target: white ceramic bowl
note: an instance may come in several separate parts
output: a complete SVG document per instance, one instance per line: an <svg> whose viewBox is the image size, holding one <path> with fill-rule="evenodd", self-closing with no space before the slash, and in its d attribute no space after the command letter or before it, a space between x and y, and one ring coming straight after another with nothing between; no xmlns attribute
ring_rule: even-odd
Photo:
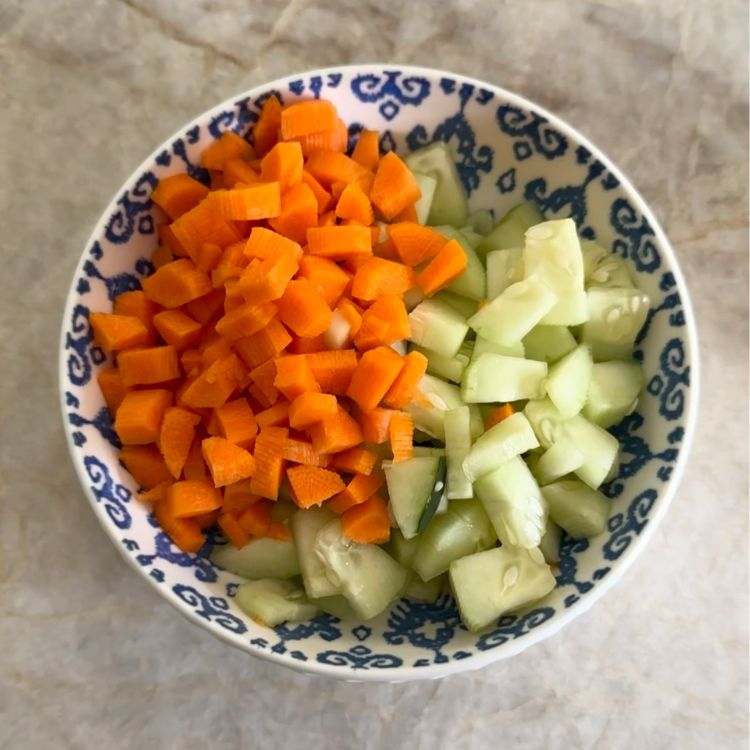
<svg viewBox="0 0 750 750"><path fill-rule="evenodd" d="M695 326L685 284L670 245L644 200L610 161L573 128L531 102L490 84L441 71L399 66L368 65L326 69L284 78L258 87L213 108L180 130L139 166L106 209L85 248L71 285L64 315L60 353L60 387L63 416L72 459L94 513L126 560L184 615L229 643L253 654L298 670L350 679L392 681L437 677L477 668L516 653L554 633L592 606L621 576L643 548L670 504L684 467L697 413L697 348ZM159 178L185 170L200 178L199 152L227 128L243 134L252 126L264 98L273 91L285 102L318 96L332 100L354 135L362 126L380 131L383 147L406 151L438 139L450 143L473 209L490 208L498 216L523 199L535 200L546 217L572 216L583 232L628 259L641 287L651 296L652 308L638 346L648 383L638 410L615 430L623 445L620 476L606 488L613 504L607 532L592 540L563 541L557 588L525 614L504 616L493 630L477 636L464 630L449 596L432 605L400 600L388 612L368 624L344 622L326 615L305 623L265 628L246 617L232 601L238 578L216 568L203 556L178 552L134 498L137 485L117 460L116 438L94 375L107 359L92 343L88 312L110 310L113 295L139 286L139 278L150 271L148 259L156 244L155 225L158 213L148 199Z"/></svg>

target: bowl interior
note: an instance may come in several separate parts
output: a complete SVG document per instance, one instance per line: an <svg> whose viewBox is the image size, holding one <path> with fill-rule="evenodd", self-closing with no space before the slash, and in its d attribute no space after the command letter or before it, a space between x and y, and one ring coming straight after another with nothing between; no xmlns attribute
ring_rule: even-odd
<svg viewBox="0 0 750 750"><path fill-rule="evenodd" d="M684 285L666 239L638 194L597 150L565 124L521 98L487 84L436 71L400 67L362 66L327 70L284 79L253 90L202 115L149 157L126 183L96 227L74 277L63 322L60 381L64 418L73 460L96 514L125 557L186 615L234 645L296 668L351 678L396 680L436 676L478 666L518 651L553 632L591 605L619 576L645 542L668 505L687 450L696 403L694 328ZM472 209L488 208L498 217L521 200L534 200L547 218L572 216L583 234L626 258L653 303L636 352L646 371L647 386L637 411L614 430L622 445L620 475L604 489L613 502L607 532L594 540L563 540L556 590L524 612L503 617L492 631L477 635L464 630L449 595L432 605L400 599L388 612L368 623L343 622L328 614L304 623L265 628L245 617L232 600L239 578L215 568L205 557L211 543L197 557L178 551L134 498L137 486L117 460L118 442L96 382L97 371L108 364L106 355L92 343L88 312L110 310L114 295L139 286L139 278L151 271L149 256L157 244L156 226L163 218L148 198L160 177L183 171L205 180L198 157L203 148L227 129L244 134L251 127L264 100L272 91L286 103L297 98L322 97L332 100L354 136L363 126L380 131L382 148L406 151L439 139L451 145Z"/></svg>

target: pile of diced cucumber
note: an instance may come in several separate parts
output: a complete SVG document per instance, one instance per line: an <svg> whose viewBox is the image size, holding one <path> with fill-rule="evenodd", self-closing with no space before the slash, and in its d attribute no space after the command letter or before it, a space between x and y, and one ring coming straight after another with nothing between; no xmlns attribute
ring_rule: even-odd
<svg viewBox="0 0 750 750"><path fill-rule="evenodd" d="M254 540L239 551L228 545L215 550L213 560L223 568L253 580L239 586L236 600L245 613L269 625L309 618L322 610L343 618L371 619L401 595L432 602L444 591L452 591L465 626L474 632L491 625L505 612L527 606L552 590L562 531L575 538L595 536L604 530L611 505L598 488L618 473L618 441L608 430L634 409L645 381L641 366L632 359L633 345L649 309L649 298L636 287L626 261L591 241L581 240L571 219L546 221L531 202L516 206L495 225L488 210L471 214L450 153L443 144L433 144L406 158L422 189L417 218L461 243L469 261L466 273L429 300L410 292L411 348L423 352L429 363L417 398L407 409L416 423L414 458L398 463L383 459L393 524L391 541L383 546L354 543L343 535L339 518L324 507L299 511L281 500L279 515L289 515L294 541ZM496 406L511 404L514 413L485 431L485 421Z"/></svg>

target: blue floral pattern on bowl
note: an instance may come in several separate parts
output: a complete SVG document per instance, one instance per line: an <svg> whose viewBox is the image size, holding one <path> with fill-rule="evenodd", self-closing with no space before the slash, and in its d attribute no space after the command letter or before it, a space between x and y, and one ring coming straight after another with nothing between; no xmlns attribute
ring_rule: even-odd
<svg viewBox="0 0 750 750"><path fill-rule="evenodd" d="M642 200L617 169L571 128L520 97L479 81L421 68L357 66L295 76L260 87L199 117L144 162L112 202L93 233L72 282L61 335L60 384L63 415L73 461L96 514L127 560L152 582L164 596L190 618L232 644L291 667L351 679L399 680L438 676L477 667L520 650L554 632L590 606L617 579L638 552L666 510L683 465L693 427L697 401L695 328L684 284L669 244ZM323 614L309 622L265 628L246 617L232 601L239 579L214 567L206 557L210 543L196 556L179 552L133 497L137 487L117 460L118 440L96 383L96 373L108 364L105 354L93 344L88 312L109 309L115 294L139 287L140 279L153 270L147 259L155 247L155 229L162 218L148 197L160 178L183 170L205 182L198 158L201 149L226 130L247 134L271 92L284 102L311 97L332 99L355 135L363 126L380 131L382 147L403 152L439 139L450 146L473 208L489 208L497 217L522 200L534 200L547 218L572 215L583 232L627 259L653 303L636 352L647 373L647 387L637 410L613 430L623 445L620 475L605 488L613 506L606 533L592 540L563 540L555 590L529 610L504 616L488 633L470 634L462 625L449 594L430 604L401 599L374 621L357 624Z"/></svg>

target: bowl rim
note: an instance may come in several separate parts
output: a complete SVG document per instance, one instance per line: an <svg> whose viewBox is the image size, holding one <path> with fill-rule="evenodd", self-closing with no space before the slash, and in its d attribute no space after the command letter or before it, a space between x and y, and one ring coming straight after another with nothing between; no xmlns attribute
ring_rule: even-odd
<svg viewBox="0 0 750 750"><path fill-rule="evenodd" d="M152 585L164 599L186 618L229 645L260 658L301 672L352 681L383 682L395 683L410 680L437 679L451 674L473 671L514 655L554 635L574 619L584 614L621 579L648 543L666 514L684 474L693 441L699 405L700 369L697 328L689 292L675 253L661 225L646 201L619 167L583 134L563 119L527 98L503 87L480 79L436 68L395 63L369 63L330 66L289 74L244 90L198 114L182 125L151 152L121 184L102 212L83 248L68 291L62 319L58 359L58 388L65 436L70 456L80 483L92 509L106 533L127 563ZM245 97L255 98L273 88L287 88L290 82L306 77L356 71L368 74L382 73L388 69L436 80L446 76L459 83L487 89L507 102L542 115L557 129L578 144L582 145L618 179L622 188L651 226L661 254L667 260L683 305L685 321L686 358L690 366L690 384L686 398L684 435L677 459L667 483L659 493L649 521L612 567L611 572L584 597L558 615L528 632L521 638L511 640L499 647L477 653L468 658L419 668L405 665L386 670L361 670L349 665L326 665L313 660L302 662L243 641L196 614L195 610L177 597L172 596L137 563L133 554L121 545L101 505L97 502L82 463L77 457L71 430L67 428L65 343L66 333L76 296L75 279L81 274L86 258L86 251L101 235L122 191L154 163L156 157L187 129L212 115L234 108L237 101Z"/></svg>

